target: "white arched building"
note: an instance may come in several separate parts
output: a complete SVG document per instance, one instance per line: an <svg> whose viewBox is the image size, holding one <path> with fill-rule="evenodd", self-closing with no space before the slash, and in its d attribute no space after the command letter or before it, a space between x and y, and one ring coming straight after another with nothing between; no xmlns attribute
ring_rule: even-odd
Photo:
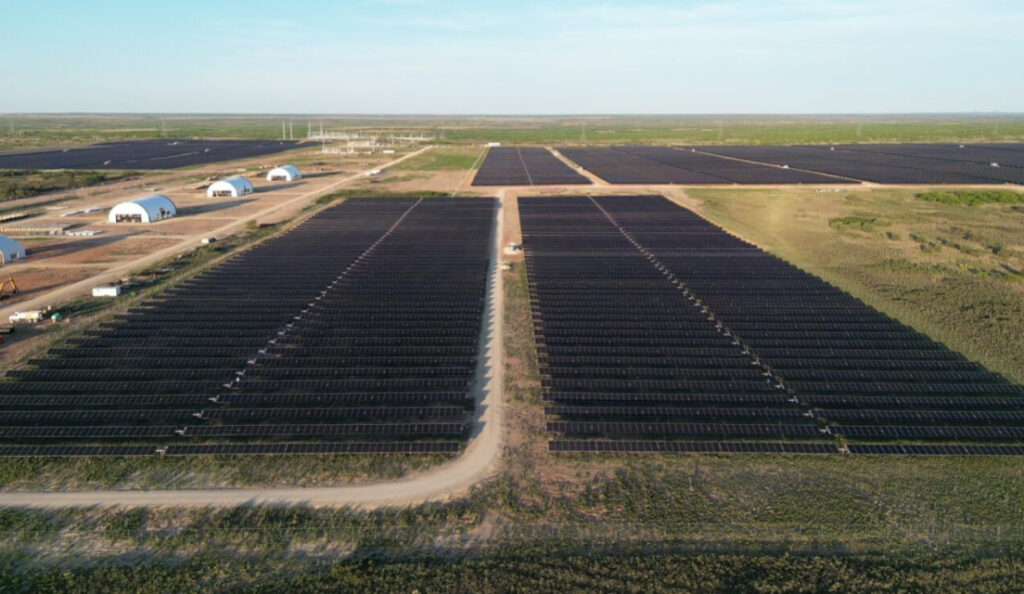
<svg viewBox="0 0 1024 594"><path fill-rule="evenodd" d="M17 260L24 258L26 254L24 246L20 243L4 235L0 235L0 264L9 264Z"/></svg>
<svg viewBox="0 0 1024 594"><path fill-rule="evenodd" d="M224 196L237 197L247 195L255 191L253 186L247 178L238 176L217 181L211 184L207 190L207 197L226 197Z"/></svg>
<svg viewBox="0 0 1024 594"><path fill-rule="evenodd" d="M112 208L108 216L108 223L150 223L173 217L177 214L176 207L170 199L162 195L152 195L120 203Z"/></svg>
<svg viewBox="0 0 1024 594"><path fill-rule="evenodd" d="M271 170L267 175L267 181L294 181L299 179L303 176L297 167L290 165L282 165Z"/></svg>

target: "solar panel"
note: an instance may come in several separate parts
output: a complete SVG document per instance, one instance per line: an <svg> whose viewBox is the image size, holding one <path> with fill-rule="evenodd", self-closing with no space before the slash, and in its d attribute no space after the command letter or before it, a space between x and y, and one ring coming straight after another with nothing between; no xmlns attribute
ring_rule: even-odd
<svg viewBox="0 0 1024 594"><path fill-rule="evenodd" d="M194 439L230 438L233 443L217 446L198 444L195 453L326 452L349 453L453 453L467 434L466 418L474 403L468 388L475 375L491 259L496 204L493 199L351 198L298 225L294 230L263 242L89 330L9 373L0 388L0 440L10 443L89 442L89 448L126 440L155 443L145 450L171 452ZM302 438L303 444L281 444L288 437Z"/></svg>

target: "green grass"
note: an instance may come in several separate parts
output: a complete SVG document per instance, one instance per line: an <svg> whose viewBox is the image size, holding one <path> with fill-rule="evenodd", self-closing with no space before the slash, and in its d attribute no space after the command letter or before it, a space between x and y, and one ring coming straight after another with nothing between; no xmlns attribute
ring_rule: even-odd
<svg viewBox="0 0 1024 594"><path fill-rule="evenodd" d="M782 144L860 142L943 142L1024 141L1024 118L1017 116L986 116L928 115L886 116L863 115L849 116L684 116L610 116L357 118L323 117L325 129L384 134L399 133L434 134L440 143L477 144L492 141L529 144L576 143L675 143ZM305 134L304 119L284 116L210 116L141 114L137 115L13 116L15 134L0 134L0 150L58 146L70 146L108 141L166 137L241 138L264 139L281 138L281 120L292 121L298 138ZM311 123L318 129L321 118Z"/></svg>
<svg viewBox="0 0 1024 594"><path fill-rule="evenodd" d="M478 161L482 151L478 148L439 148L406 160L390 168L394 170L437 171L446 170L466 170L472 168Z"/></svg>
<svg viewBox="0 0 1024 594"><path fill-rule="evenodd" d="M329 204L341 199L356 197L365 197L369 198L382 197L411 197L418 198L423 197L427 198L434 197L448 197L448 193L432 191L420 191L396 192L384 190L368 189L347 189L335 192L319 197L312 202L316 205L324 205Z"/></svg>
<svg viewBox="0 0 1024 594"><path fill-rule="evenodd" d="M829 226L838 229L848 229L873 230L878 226L885 223L874 217L868 217L853 215L848 216L833 218L829 220Z"/></svg>
<svg viewBox="0 0 1024 594"><path fill-rule="evenodd" d="M973 206L981 204L1018 204L1024 202L1024 195L1010 190L967 190L957 191L932 191L915 194L916 199L932 202Z"/></svg>
<svg viewBox="0 0 1024 594"><path fill-rule="evenodd" d="M395 593L465 592L484 593L636 593L691 592L743 594L838 592L853 594L887 592L962 592L991 593L1014 592L1024 578L1024 564L1016 558L979 557L954 563L935 555L920 555L907 560L878 556L685 554L657 551L594 551L569 553L539 550L529 555L501 555L487 558L376 560L318 563L291 558L217 560L197 559L184 562L163 562L151 556L99 566L58 567L32 564L30 559L14 555L0 557L0 589L9 592L131 592L135 593L256 591L261 592L366 592Z"/></svg>
<svg viewBox="0 0 1024 594"><path fill-rule="evenodd" d="M127 172L105 171L69 170L46 171L32 170L0 170L0 201L26 198L56 191L92 186L107 182L126 178L133 174Z"/></svg>
<svg viewBox="0 0 1024 594"><path fill-rule="evenodd" d="M8 458L0 468L0 490L53 490L58 491L104 489L181 489L188 488L336 486L368 480L393 480L450 461L448 456L413 456L391 455L369 456L335 455L251 456L206 456L153 457L65 458Z"/></svg>

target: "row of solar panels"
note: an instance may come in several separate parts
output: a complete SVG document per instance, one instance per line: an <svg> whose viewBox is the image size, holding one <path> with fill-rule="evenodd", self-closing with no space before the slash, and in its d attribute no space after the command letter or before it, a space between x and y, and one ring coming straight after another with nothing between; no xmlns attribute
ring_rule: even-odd
<svg viewBox="0 0 1024 594"><path fill-rule="evenodd" d="M234 453L255 453L262 440L277 448L281 439L296 438L327 444L321 451L346 451L337 441L389 443L392 438L435 444L438 437L465 438L487 284L495 209L493 199L350 199L308 220L294 230L237 255L218 266L73 339L0 381L0 442L78 441L101 447L104 442L231 438Z"/></svg>
<svg viewBox="0 0 1024 594"><path fill-rule="evenodd" d="M404 436L408 437L463 436L468 428L464 423L381 423L355 423L333 424L309 423L280 425L274 424L159 426L139 425L87 426L0 426L0 440L110 440L172 438L176 436L187 438L198 437L324 437L343 437Z"/></svg>
<svg viewBox="0 0 1024 594"><path fill-rule="evenodd" d="M532 307L545 399L556 405L547 407L549 432L569 437L620 438L661 436L683 441L735 437L830 439L824 431L856 441L878 439L1024 441L1021 388L872 309L852 297L726 233L661 197L602 196L519 199ZM728 342L711 346L717 334ZM716 422L668 422L673 419Z"/></svg>
<svg viewBox="0 0 1024 594"><path fill-rule="evenodd" d="M957 444L939 445L934 444L926 445L874 444L850 445L841 451L835 444L821 443L750 442L713 442L577 440L554 440L549 443L549 450L553 453L745 453L772 454L836 454L842 452L858 455L931 455L954 456L1024 456L1024 445L961 445Z"/></svg>
<svg viewBox="0 0 1024 594"><path fill-rule="evenodd" d="M675 442L723 440L730 436L766 439L789 437L826 441L818 425L769 379L764 369L703 311L602 211L599 197L520 198L519 207L542 386L547 400L557 404L546 408L548 432L564 436L627 439L633 437L669 438ZM673 417L696 422L669 422ZM582 355L595 355L591 365Z"/></svg>
<svg viewBox="0 0 1024 594"><path fill-rule="evenodd" d="M322 442L242 444L210 444L157 446L76 446L54 445L32 446L0 446L0 457L112 457L164 455L168 456L197 455L303 455L326 454L458 454L461 444L456 441L424 441L420 442Z"/></svg>

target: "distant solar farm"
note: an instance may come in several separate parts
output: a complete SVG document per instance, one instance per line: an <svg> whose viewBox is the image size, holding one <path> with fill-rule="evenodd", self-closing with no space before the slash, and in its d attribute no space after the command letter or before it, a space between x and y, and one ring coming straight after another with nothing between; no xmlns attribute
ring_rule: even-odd
<svg viewBox="0 0 1024 594"><path fill-rule="evenodd" d="M679 147L629 146L592 147L556 147L559 153L610 184L672 184L695 185L726 184L837 184L867 182L887 184L1024 184L1024 146L1018 143L1002 144L918 144L767 146L701 146ZM492 148L473 185L550 185L589 182L582 177L577 181L566 180L571 170L551 155L544 157L544 148Z"/></svg>
<svg viewBox="0 0 1024 594"><path fill-rule="evenodd" d="M250 140L226 140L156 139L146 140L112 142L62 150L48 150L0 154L0 169L95 169L148 170L171 169L273 154L300 147L300 142L285 140L262 141Z"/></svg>

